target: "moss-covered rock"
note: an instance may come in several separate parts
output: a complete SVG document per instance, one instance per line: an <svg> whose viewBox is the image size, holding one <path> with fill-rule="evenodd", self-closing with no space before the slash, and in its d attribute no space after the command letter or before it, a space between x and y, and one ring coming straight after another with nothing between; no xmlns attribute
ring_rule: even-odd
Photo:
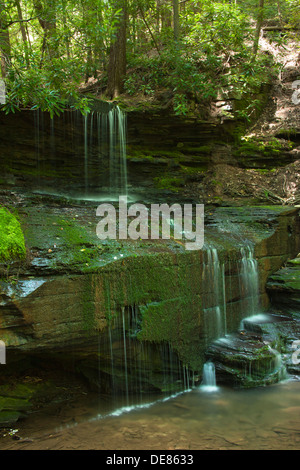
<svg viewBox="0 0 300 470"><path fill-rule="evenodd" d="M296 315L300 316L300 258L297 257L288 261L286 265L269 277L266 286L270 297L275 304Z"/></svg>
<svg viewBox="0 0 300 470"><path fill-rule="evenodd" d="M252 316L244 320L238 333L222 338L211 344L206 353L207 359L215 364L218 384L227 384L231 386L247 388L274 384L286 378L288 373L294 373L299 374L299 368L292 361L293 347L293 341L299 338L300 321L291 315L279 313L275 310Z"/></svg>
<svg viewBox="0 0 300 470"><path fill-rule="evenodd" d="M8 209L4 207L0 207L0 262L6 261L14 259L22 259L26 257L26 252L24 236L20 223L17 219L15 215L11 213Z"/></svg>

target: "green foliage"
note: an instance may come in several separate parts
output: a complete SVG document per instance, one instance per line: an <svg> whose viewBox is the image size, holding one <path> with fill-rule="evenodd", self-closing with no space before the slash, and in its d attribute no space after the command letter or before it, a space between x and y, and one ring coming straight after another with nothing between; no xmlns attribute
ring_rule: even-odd
<svg viewBox="0 0 300 470"><path fill-rule="evenodd" d="M96 75L101 59L105 59L107 53L108 39L112 36L118 21L118 11L113 11L112 5L104 0L83 0L78 3L73 0L68 1L62 0L29 0L26 4L20 3L22 17L21 21L17 8L17 1L10 2L7 6L7 16L1 17L4 27L8 27L11 39L7 45L9 52L5 65L1 67L5 78L7 93L7 102L1 109L7 113L14 112L24 107L39 108L50 113L51 117L59 114L66 106L70 105L85 113L89 111L89 101L80 94L80 85L91 76ZM22 24L27 26L21 35Z"/></svg>
<svg viewBox="0 0 300 470"><path fill-rule="evenodd" d="M7 97L7 102L2 108L6 113L17 111L24 107L39 108L43 111L49 112L52 117L61 113L64 108L70 105L75 107L85 113L89 108L88 103L88 99L80 95L78 88L82 76L84 72L83 66L79 66L75 60L63 57L59 58L54 58L41 67L39 63L41 58L39 54L32 54L30 57L31 66L29 68L25 65L21 56L16 57L15 64L16 70L11 69L6 79Z"/></svg>
<svg viewBox="0 0 300 470"><path fill-rule="evenodd" d="M20 224L16 217L4 207L0 207L0 261L6 261L11 259L24 258L26 254L25 244L24 237Z"/></svg>
<svg viewBox="0 0 300 470"><path fill-rule="evenodd" d="M172 24L173 2L158 2L154 0L82 0L78 3L73 0L28 0L27 2L8 0L5 11L0 9L2 31L0 48L5 59L1 63L2 75L5 79L8 93L7 102L2 108L5 112L14 112L24 107L39 108L53 116L58 114L67 106L73 106L85 114L90 110L90 101L79 92L90 78L104 93L108 83L108 66L111 43L118 39L117 32L123 6L127 3L127 52L128 72L125 78L125 90L130 95L142 94L148 97L154 96L157 91L170 90L173 98L173 107L176 114L188 115L199 104L206 106L220 95L229 94L242 100L260 88L261 84L270 80L277 71L269 56L258 54L253 58L253 43L255 35L255 24L258 14L258 0L246 0L242 2L223 2L204 0L181 1L180 40L175 40ZM265 17L269 20L295 26L300 25L300 9L298 0L279 0L275 3L265 0ZM247 120L261 104L250 100L242 109L237 110L237 116ZM278 41L285 40L277 36Z"/></svg>
<svg viewBox="0 0 300 470"><path fill-rule="evenodd" d="M126 91L130 94L142 93L146 95L152 94L159 89L168 89L172 90L174 97L174 109L177 114L187 114L189 111L189 98L192 96L204 99L208 99L216 96L216 89L212 83L207 81L206 73L200 70L197 63L194 59L186 54L179 54L177 48L170 47L152 59L145 57L135 57L131 58L130 66L136 70L133 74L128 75L125 84Z"/></svg>
<svg viewBox="0 0 300 470"><path fill-rule="evenodd" d="M293 147L293 143L285 140L283 141L274 137L270 138L266 140L262 140L256 137L251 137L245 138L245 137L239 142L238 154L251 155L256 153L265 155L269 156L273 155L275 157L280 154L284 150L291 150Z"/></svg>
<svg viewBox="0 0 300 470"><path fill-rule="evenodd" d="M159 89L170 89L173 94L173 107L176 114L188 114L192 109L194 103L209 104L212 99L216 99L220 92L243 100L254 92L258 92L262 83L269 82L271 76L269 67L274 67L274 76L277 70L270 57L265 55L258 56L254 62L252 48L253 30L250 17L243 12L242 8L225 3L194 1L192 9L198 8L198 11L182 16L182 37L179 44L169 37L163 36L159 42L165 44L161 51L150 57L145 54L135 55L129 55L129 65L133 73L128 74L125 84L127 93L132 94L138 93L153 94ZM237 110L237 116L248 119L260 105L259 101L254 102L252 98L241 110Z"/></svg>
<svg viewBox="0 0 300 470"><path fill-rule="evenodd" d="M199 45L203 54L211 59L218 61L220 54L227 54L233 52L237 52L241 53L247 50L246 40L250 38L250 30L249 17L245 15L239 7L234 7L230 4L210 2L205 2L200 11L193 15L188 15L185 19L185 23L186 39L187 43L193 47L197 44Z"/></svg>

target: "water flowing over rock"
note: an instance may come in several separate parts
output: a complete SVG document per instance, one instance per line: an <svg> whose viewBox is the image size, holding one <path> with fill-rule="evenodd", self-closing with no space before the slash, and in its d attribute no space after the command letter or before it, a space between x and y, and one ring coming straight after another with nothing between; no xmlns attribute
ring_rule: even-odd
<svg viewBox="0 0 300 470"><path fill-rule="evenodd" d="M206 362L203 367L203 374L202 381L200 389L205 391L208 392L214 392L217 390L216 377L215 365L211 362Z"/></svg>
<svg viewBox="0 0 300 470"><path fill-rule="evenodd" d="M298 210L289 208L267 208L262 211L256 208L219 210L206 216L206 245L202 251L189 252L173 240L156 243L113 241L99 245L95 232L96 220L91 214L93 206L67 206L62 215L54 201L47 202L46 213L37 211L38 206L24 196L22 215L26 221L25 234L31 256L26 265L10 265L10 274L19 272L18 282L2 282L0 313L1 323L0 333L7 346L7 357L13 362L25 357L32 364L54 363L62 371L74 370L86 380L91 388L105 394L123 396L124 406L134 400L145 400L150 393L169 394L201 384L204 364L207 360L206 352L219 350L219 338L226 338L238 330L242 320L252 314L253 305L268 306L268 297L265 291L265 278L298 252ZM251 384L256 384L260 376L256 357L260 350L266 367L271 370L277 359L265 344L252 345L241 337L238 344L247 350L238 364L248 377L251 362ZM220 376L220 362L213 353L209 360L215 364L217 384ZM49 253L49 239L57 242ZM234 228L225 224L230 215ZM235 383L235 378L231 375L231 383ZM243 379L239 384L248 385ZM285 236L292 231L293 237Z"/></svg>
<svg viewBox="0 0 300 470"><path fill-rule="evenodd" d="M126 117L117 106L109 106L84 116L76 112L69 112L49 122L42 113L34 112L34 140L28 138L28 155L26 160L13 158L13 175L27 174L23 182L36 192L16 188L16 201L27 244L27 258L25 263L13 262L1 264L0 335L7 347L8 375L17 363L22 375L25 370L53 363L58 370L71 372L87 383L89 388L110 396L122 396L124 407L138 399L142 402L151 393L167 395L201 385L202 379L214 370L208 382L223 380L245 386L272 382L282 377L283 363L273 340L266 343L251 329L255 324L248 320L270 305L265 282L290 258L294 258L300 250L298 209L288 207L216 207L207 209L205 215L205 244L202 250L188 252L178 240L98 240L96 233L96 205L102 198L111 201L117 196L130 193L132 180L127 175L126 140ZM201 122L198 127L214 137L210 124ZM157 173L161 173L160 163L156 161ZM59 195L51 195L55 186ZM244 332L239 331L242 322ZM163 128L161 138L166 136Z"/></svg>
<svg viewBox="0 0 300 470"><path fill-rule="evenodd" d="M46 194L57 194L80 199L102 198L114 200L121 195L127 195L127 170L126 151L127 129L127 116L118 106L103 102L99 102L95 110L83 115L80 111L70 110L50 119L49 115L38 110L18 115L20 127L20 132L16 132L16 118L10 122L11 116L6 117L6 124L7 132L2 137L2 147L9 145L14 156L10 161L5 161L5 156L1 161L3 177L9 182L13 181L39 192Z"/></svg>

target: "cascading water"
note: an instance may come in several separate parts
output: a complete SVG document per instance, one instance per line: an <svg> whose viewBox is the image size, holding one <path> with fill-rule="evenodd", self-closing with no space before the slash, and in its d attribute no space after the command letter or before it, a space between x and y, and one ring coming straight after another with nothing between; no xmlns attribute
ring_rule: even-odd
<svg viewBox="0 0 300 470"><path fill-rule="evenodd" d="M209 301L210 306L204 309L205 326L207 333L206 335L209 341L214 340L220 345L230 346L231 338L227 334L227 321L226 292L229 291L229 296L231 286L226 286L226 280L231 284L232 280L231 276L226 279L225 272L225 265L220 263L218 252L215 248L208 248L206 254L206 262L204 266L204 281L208 282L212 292L212 296ZM259 284L258 265L251 246L245 245L240 250L240 258L237 262L237 271L239 283L239 293L240 303L239 310L242 317L253 317L259 312ZM203 385L207 385L207 380L210 380L213 388L215 385L215 365L210 362L203 366ZM228 270L231 271L231 265ZM243 320L240 325L243 326Z"/></svg>
<svg viewBox="0 0 300 470"><path fill-rule="evenodd" d="M286 376L286 369L282 359L281 353L269 345L267 351L265 345L269 344L262 339L265 330L270 331L269 325L272 320L271 316L260 311L259 271L252 246L244 245L240 249L234 266L228 267L228 271L238 278L238 282L231 293L228 285L226 291L230 299L232 294L235 302L233 310L235 317L240 316L241 320L239 331L219 338L212 343L207 353L208 363L204 364L203 373L203 383L200 388L205 387L209 379L214 386L213 367L220 372L220 381L233 380L237 383L254 385L255 384L273 383L284 380ZM228 306L228 318L231 322L232 317Z"/></svg>
<svg viewBox="0 0 300 470"><path fill-rule="evenodd" d="M208 362L204 364L203 371L203 376L202 383L200 389L205 391L212 392L217 390L218 388L216 382L216 375L215 366L212 362Z"/></svg>
<svg viewBox="0 0 300 470"><path fill-rule="evenodd" d="M109 184L108 190L110 198L113 199L122 195L127 195L127 173L126 150L126 116L118 106L111 108L107 113L92 112L83 116L84 124L84 134L85 188L86 194L89 189L89 160L96 141L100 158L104 156L108 156L109 162L109 176L107 180ZM93 118L96 113L96 119Z"/></svg>
<svg viewBox="0 0 300 470"><path fill-rule="evenodd" d="M216 339L226 334L227 327L226 314L226 304L225 281L225 267L220 262L217 249L208 247L206 251L206 261L204 265L204 281L208 286L207 290L211 292L211 298L208 299L209 305L208 307L204 309L204 314L206 318L207 336L211 338L213 335Z"/></svg>
<svg viewBox="0 0 300 470"><path fill-rule="evenodd" d="M272 366L270 372L277 373L278 375L279 380L283 380L286 378L287 374L286 366L284 365L281 354L276 350L269 345L268 344L268 348L270 352L274 355L274 358Z"/></svg>
<svg viewBox="0 0 300 470"><path fill-rule="evenodd" d="M155 344L139 341L137 337L140 325L139 312L137 306L122 307L119 315L111 319L107 340L110 344L103 344L99 349L100 353L99 362L99 377L104 373L110 376L111 394L117 406L121 405L128 406L138 402L145 403L155 394L167 396L177 393L190 390L194 383L194 377L186 365L181 362L170 344L166 342Z"/></svg>
<svg viewBox="0 0 300 470"><path fill-rule="evenodd" d="M208 247L206 251L206 261L204 265L204 282L207 283L208 289L212 294L208 301L212 307L210 306L204 309L204 314L207 338L216 340L227 334L226 303L225 267L220 261L217 249L215 248ZM207 391L214 391L217 389L216 384L216 373L214 364L208 361L203 368L203 381L200 389Z"/></svg>
<svg viewBox="0 0 300 470"><path fill-rule="evenodd" d="M118 200L119 196L127 195L127 171L126 148L127 122L126 115L118 106L107 105L100 111L92 111L84 115L77 111L67 111L60 116L50 119L49 130L43 121L44 115L39 110L34 112L35 145L37 178L38 187L42 186L41 190L45 191L49 179L45 178L45 174L56 179L54 183L59 193L61 188L61 193L72 197L97 199ZM68 152L71 152L74 158L78 163L71 171L73 182L73 173L76 173L76 189L65 184L64 175L67 171L64 164L65 156L64 144L68 144ZM54 192L50 188L48 192ZM41 163L47 165L42 167ZM78 188L79 184L82 189Z"/></svg>
<svg viewBox="0 0 300 470"><path fill-rule="evenodd" d="M258 266L253 254L253 249L249 246L241 248L241 254L240 285L241 297L243 300L243 308L247 309L245 310L246 316L250 316L255 315L259 312L259 283Z"/></svg>
<svg viewBox="0 0 300 470"><path fill-rule="evenodd" d="M126 153L126 115L117 107L109 111L108 115L110 142L110 188L112 195L118 194L119 195L127 195L127 176Z"/></svg>

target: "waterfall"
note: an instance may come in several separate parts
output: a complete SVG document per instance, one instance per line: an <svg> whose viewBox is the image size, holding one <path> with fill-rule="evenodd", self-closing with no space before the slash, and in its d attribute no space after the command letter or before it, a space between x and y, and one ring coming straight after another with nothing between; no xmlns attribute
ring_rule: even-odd
<svg viewBox="0 0 300 470"><path fill-rule="evenodd" d="M85 189L88 193L90 183L88 171L90 159L95 145L97 146L97 153L100 160L107 157L109 161L109 175L106 181L110 183L107 188L109 195L112 199L123 195L127 195L127 172L126 149L126 116L118 106L111 108L107 113L92 112L84 116L84 158L85 164L84 168L85 178ZM96 119L93 118L96 113Z"/></svg>
<svg viewBox="0 0 300 470"><path fill-rule="evenodd" d="M38 108L34 113L34 118L35 138L35 144L36 162L38 178L38 185L40 182L40 126L40 112Z"/></svg>
<svg viewBox="0 0 300 470"><path fill-rule="evenodd" d="M216 383L216 375L215 366L212 362L208 362L204 364L203 369L203 376L202 383L200 387L200 389L205 391L212 392L217 390L218 389Z"/></svg>
<svg viewBox="0 0 300 470"><path fill-rule="evenodd" d="M128 376L127 355L126 336L125 316L125 309L126 308L122 307L122 320L123 334L124 354L124 364L125 376L126 396L126 400L128 406L129 400L129 395L128 380Z"/></svg>
<svg viewBox="0 0 300 470"><path fill-rule="evenodd" d="M204 309L204 313L207 318L207 325L208 330L212 330L212 332L208 332L208 336L214 336L218 338L226 334L227 330L226 311L226 296L225 273L225 268L224 264L221 264L219 258L217 249L208 247L206 251L207 260L204 266L204 280L208 285L208 291L212 288L212 295L209 301L209 305Z"/></svg>
<svg viewBox="0 0 300 470"><path fill-rule="evenodd" d="M242 257L241 262L241 294L242 298L246 300L247 310L247 316L251 316L257 314L259 309L259 286L258 267L257 262L254 258L252 247L247 247L241 249L241 253Z"/></svg>
<svg viewBox="0 0 300 470"><path fill-rule="evenodd" d="M156 344L137 340L140 329L141 315L138 306L121 307L118 315L111 317L109 324L108 337L104 335L98 364L99 370L99 379L102 373L110 377L111 395L116 405L129 406L133 403L144 403L154 395L158 394L167 397L175 393L189 391L194 384L194 376L186 365L181 362L171 344L164 342Z"/></svg>
<svg viewBox="0 0 300 470"><path fill-rule="evenodd" d="M213 338L217 340L227 334L227 320L226 316L227 312L226 305L225 265L220 262L217 249L208 247L206 253L207 260L204 266L204 280L207 284L208 292L212 289L212 295L209 299L209 306L203 310L204 314L207 339L211 340ZM215 365L211 362L206 362L203 367L203 372L202 383L199 389L211 392L217 390Z"/></svg>
<svg viewBox="0 0 300 470"><path fill-rule="evenodd" d="M126 114L117 106L106 105L101 111L92 111L84 115L77 111L67 111L60 116L50 118L48 131L43 122L44 114L38 110L34 112L34 123L37 182L38 188L42 183L41 178L46 178L41 168L41 160L47 165L43 170L47 170L55 180L56 188L69 196L99 198L118 200L119 196L127 196L127 172L126 147L127 125ZM71 151L74 159L78 160L75 170L70 170L77 176L76 185L82 187L75 194L71 179L69 189L65 189L69 184L64 180L66 172L64 145ZM66 165L70 164L72 169L73 163L66 160ZM45 185L50 184L48 178Z"/></svg>
<svg viewBox="0 0 300 470"><path fill-rule="evenodd" d="M269 345L268 344L268 348L273 356L274 354L274 359L272 365L272 369L271 367L270 373L275 372L279 373L278 374L279 380L283 380L287 377L287 372L286 367L283 362L281 353L274 349Z"/></svg>
<svg viewBox="0 0 300 470"><path fill-rule="evenodd" d="M227 336L227 315L226 292L228 292L230 297L232 279L229 275L229 286L226 286L225 264L220 261L217 249L208 247L206 251L206 259L203 269L203 279L206 284L206 290L211 293L204 301L204 322L206 333L206 339L209 343L213 340L219 342L223 340L229 342L231 341ZM259 286L258 265L251 246L245 245L240 250L240 257L237 262L238 271L240 305L239 312L242 318L248 317L252 317L258 313L259 305ZM215 368L214 363L210 362L204 365L203 372L203 382L202 386L216 386ZM230 262L228 262L229 273L231 271Z"/></svg>

